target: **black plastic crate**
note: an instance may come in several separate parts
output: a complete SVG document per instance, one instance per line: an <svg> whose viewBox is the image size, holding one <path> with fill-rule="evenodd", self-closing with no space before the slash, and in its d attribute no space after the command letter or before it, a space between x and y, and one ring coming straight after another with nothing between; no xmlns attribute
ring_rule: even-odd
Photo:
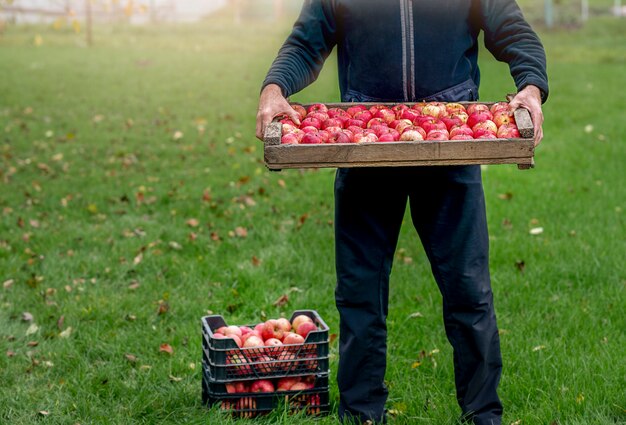
<svg viewBox="0 0 626 425"><path fill-rule="evenodd" d="M290 321L298 315L303 314L312 318L318 329L309 333L303 344L288 344L275 347L263 347L239 348L232 338L218 339L213 337L213 330L226 325L223 317L218 315L202 317L203 349L203 366L215 382L228 382L233 380L269 378L296 375L305 375L327 373L329 369L328 352L329 348L328 327L316 311L310 310L299 310L292 314Z"/></svg>
<svg viewBox="0 0 626 425"><path fill-rule="evenodd" d="M227 383L219 383L213 382L207 373L203 373L202 391L203 403L209 407L217 405L220 410L229 411L233 416L248 418L259 416L268 413L281 406L295 412L304 410L307 414L316 416L326 414L330 411L328 381L328 374L315 376L314 387L309 389L267 392L247 392L229 393L227 389ZM249 380L230 383L231 385L244 382L251 384L259 380ZM267 381L278 382L281 378L275 378ZM292 377L283 377L287 379Z"/></svg>

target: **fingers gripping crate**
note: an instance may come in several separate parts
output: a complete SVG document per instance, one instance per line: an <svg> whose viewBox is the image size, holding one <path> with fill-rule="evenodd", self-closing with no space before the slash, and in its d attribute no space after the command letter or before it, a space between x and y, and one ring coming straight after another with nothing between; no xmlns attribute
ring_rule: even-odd
<svg viewBox="0 0 626 425"><path fill-rule="evenodd" d="M303 344L286 344L278 346L248 347L238 347L233 339L227 338L221 339L215 338L213 331L226 325L223 317L218 315L202 317L203 349L203 367L215 382L228 382L234 380L268 378L298 375L307 375L328 372L329 366L328 352L329 348L328 327L316 311L312 310L299 310L292 314L290 321L299 315L306 315L312 319L317 328L308 334Z"/></svg>
<svg viewBox="0 0 626 425"><path fill-rule="evenodd" d="M250 418L265 414L281 406L292 412L303 411L307 414L315 416L326 414L330 411L328 383L328 374L322 375L314 375L298 378L288 377L258 380L237 381L230 383L215 383L207 373L203 373L203 384L202 389L203 403L209 407L218 406L220 410L227 411L238 417ZM265 392L257 392L264 387Z"/></svg>

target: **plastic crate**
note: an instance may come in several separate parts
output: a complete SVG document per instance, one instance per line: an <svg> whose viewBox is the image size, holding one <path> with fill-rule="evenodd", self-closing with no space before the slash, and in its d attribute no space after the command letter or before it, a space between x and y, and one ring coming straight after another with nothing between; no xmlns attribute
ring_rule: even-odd
<svg viewBox="0 0 626 425"><path fill-rule="evenodd" d="M233 393L228 393L226 387L227 383L215 383L207 373L203 373L202 391L203 403L209 407L218 406L220 410L227 411L233 415L239 417L250 418L266 414L279 407L283 406L293 412L302 411L309 415L317 416L326 414L330 411L328 381L328 375L320 375L315 377L315 383L313 388L299 391L280 391L260 393L249 392ZM237 381L251 383L255 380L249 381ZM275 382L280 378L275 378L271 380Z"/></svg>
<svg viewBox="0 0 626 425"><path fill-rule="evenodd" d="M302 314L307 315L312 318L318 329L309 333L303 344L288 344L276 347L261 347L239 348L232 339L218 339L213 337L213 330L226 325L223 317L218 315L202 317L203 349L203 367L215 382L229 382L235 380L268 378L325 373L329 370L328 349L329 351L328 327L318 313L312 310L299 310L292 314L290 321L296 316Z"/></svg>

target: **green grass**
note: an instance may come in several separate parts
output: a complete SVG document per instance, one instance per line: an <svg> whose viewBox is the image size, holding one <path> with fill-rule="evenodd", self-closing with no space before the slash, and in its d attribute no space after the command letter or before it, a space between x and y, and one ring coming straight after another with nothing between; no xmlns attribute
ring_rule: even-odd
<svg viewBox="0 0 626 425"><path fill-rule="evenodd" d="M318 311L336 334L339 320L334 306L333 211L333 170L268 172L262 162L262 145L253 137L259 86L291 23L233 26L221 20L186 26L96 28L94 48L84 48L82 36L43 27L9 27L0 40L0 282L0 423L231 423L238 422L200 405L200 317L210 312L223 315L229 323L252 323L307 307ZM552 95L545 107L545 139L536 152L537 169L521 172L514 166L490 166L483 171L491 238L491 268L505 364L501 388L506 424L626 424L625 310L626 252L624 161L626 157L624 134L626 33L621 20L595 20L580 31L542 33L548 53ZM443 332L440 297L418 240L408 218L402 231L392 281L389 326L389 407L397 424L452 424L459 413L454 397L451 351ZM514 89L506 67L485 54L481 59L483 100L499 100ZM302 101L338 101L335 66L332 58L316 83L293 98ZM335 423L338 394L335 381L337 345L331 344L331 416L318 421L276 413L255 423ZM162 342L173 346L173 356L158 352ZM288 293L289 304L277 308L273 302ZM22 321L24 311L33 314L33 322ZM535 227L545 228L538 236L528 234ZM237 236L237 228L247 229L247 237ZM157 314L162 303L170 307L164 314ZM43 43L37 47L32 43L38 33Z"/></svg>

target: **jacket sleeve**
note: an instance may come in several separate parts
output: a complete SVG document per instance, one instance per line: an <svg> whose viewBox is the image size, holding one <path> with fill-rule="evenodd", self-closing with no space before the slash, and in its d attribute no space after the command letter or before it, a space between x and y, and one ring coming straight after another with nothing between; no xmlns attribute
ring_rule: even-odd
<svg viewBox="0 0 626 425"><path fill-rule="evenodd" d="M336 44L336 36L337 30L334 12L334 0L305 0L300 15L295 24L291 33L279 51L263 83L263 88L269 84L276 84L282 89L283 95L287 97L301 90L316 80L322 68L324 62Z"/></svg>
<svg viewBox="0 0 626 425"><path fill-rule="evenodd" d="M484 32L485 45L497 60L508 63L511 74L519 91L528 85L535 85L541 90L543 103L547 99L549 91L546 67L546 57L544 48L537 35L525 19L518 5L515 0L480 0L479 13L480 25Z"/></svg>

